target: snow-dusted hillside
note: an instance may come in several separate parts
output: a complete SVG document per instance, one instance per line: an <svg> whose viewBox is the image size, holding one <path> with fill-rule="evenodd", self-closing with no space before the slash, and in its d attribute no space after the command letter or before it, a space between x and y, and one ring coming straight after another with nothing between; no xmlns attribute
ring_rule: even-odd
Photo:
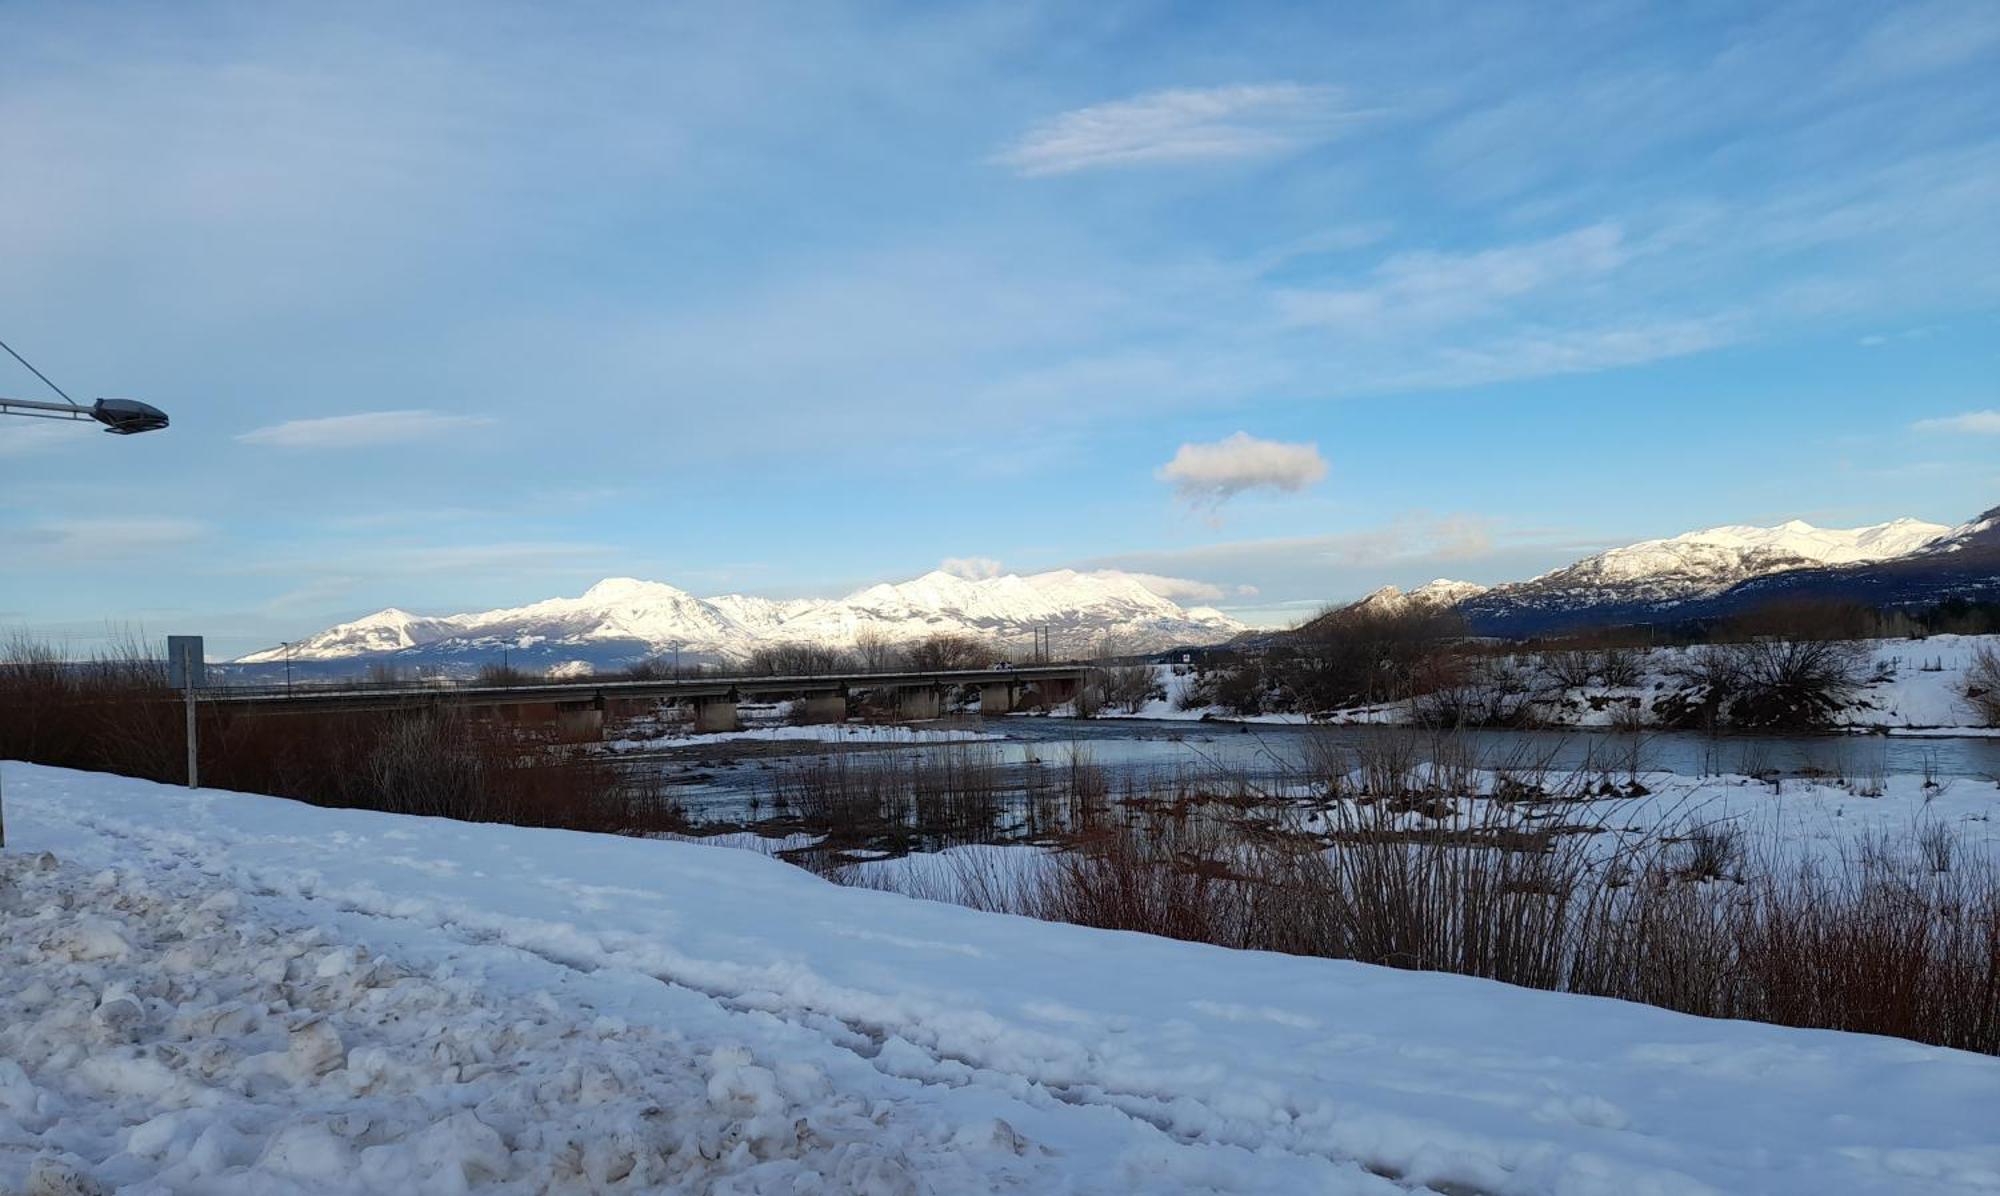
<svg viewBox="0 0 2000 1196"><path fill-rule="evenodd" d="M1368 614L1396 615L1409 611L1434 611L1452 608L1487 591L1487 586L1440 577L1406 592L1393 585L1381 587L1350 605L1347 609Z"/></svg>
<svg viewBox="0 0 2000 1196"><path fill-rule="evenodd" d="M1482 980L1222 948L996 915L824 882L752 851L351 811L7 763L8 848L0 859L0 1192L447 1192L1018 1193L1279 1193L1630 1196L1641 1193L1992 1193L1999 1168L2000 1059L1890 1039L1691 1017L1623 1002L1518 989Z"/></svg>
<svg viewBox="0 0 2000 1196"><path fill-rule="evenodd" d="M1943 526L1910 519L1899 519L1889 523L1853 529L1823 529L1795 520L1770 528L1732 525L1696 531L1610 550L1524 582L1495 587L1492 596L1555 595L1588 595L1592 601L1670 601L1716 593L1749 578L1793 568L1866 562L1906 555L1952 530Z"/></svg>
<svg viewBox="0 0 2000 1196"><path fill-rule="evenodd" d="M1938 555L1978 551L1991 551L2000 547L2000 507L1994 507L1984 512L1978 517L1949 531L1923 547L1922 552L1926 555Z"/></svg>
<svg viewBox="0 0 2000 1196"><path fill-rule="evenodd" d="M1184 608L1126 573L1060 571L969 580L940 570L900 584L877 584L836 600L775 600L733 594L703 598L663 583L620 578L601 581L579 597L551 599L525 606L426 619L394 608L310 636L289 648L292 661L332 661L380 655L438 661L488 657L507 650L559 654L571 648L587 659L593 650L628 660L677 648L693 656L739 657L761 645L794 640L847 648L865 630L892 640L912 640L943 631L1021 643L1046 626L1057 644L1077 652L1107 635L1136 650L1223 641L1245 629L1243 624L1209 607ZM287 649L274 648L243 657L239 663L273 663L286 659Z"/></svg>
<svg viewBox="0 0 2000 1196"><path fill-rule="evenodd" d="M1954 531L1942 525L1905 518L1878 525L1849 529L1826 529L1795 520L1771 528L1730 524L1609 550L1526 581L1497 585L1458 604L1474 627L1506 631L1541 629L1536 624L1597 616L1636 619L1659 615L1681 605L1712 598L1748 581L1794 571L1865 564L1909 557Z"/></svg>

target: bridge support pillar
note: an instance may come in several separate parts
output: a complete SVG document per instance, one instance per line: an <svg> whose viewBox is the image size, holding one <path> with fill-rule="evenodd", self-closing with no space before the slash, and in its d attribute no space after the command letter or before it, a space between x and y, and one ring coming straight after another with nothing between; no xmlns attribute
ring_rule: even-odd
<svg viewBox="0 0 2000 1196"><path fill-rule="evenodd" d="M710 733L740 730L734 698L724 697L703 697L694 699L694 730L698 733Z"/></svg>
<svg viewBox="0 0 2000 1196"><path fill-rule="evenodd" d="M985 715L1001 715L1011 712L1014 708L1014 686L1011 682L988 683L980 686L980 714Z"/></svg>
<svg viewBox="0 0 2000 1196"><path fill-rule="evenodd" d="M845 721L847 717L847 699L843 690L821 693L810 693L803 696L801 714L804 722L810 724L836 723Z"/></svg>
<svg viewBox="0 0 2000 1196"><path fill-rule="evenodd" d="M941 714L941 705L939 691L935 686L902 687L897 692L897 708L899 717L912 720L937 719Z"/></svg>
<svg viewBox="0 0 2000 1196"><path fill-rule="evenodd" d="M1042 702L1050 707L1073 701L1078 695L1080 684L1079 679L1074 677L1057 677L1044 679L1039 685Z"/></svg>

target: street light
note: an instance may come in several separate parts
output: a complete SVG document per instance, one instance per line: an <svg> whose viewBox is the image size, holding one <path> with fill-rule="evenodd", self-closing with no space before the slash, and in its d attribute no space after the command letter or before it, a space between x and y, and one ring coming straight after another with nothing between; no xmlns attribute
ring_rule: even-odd
<svg viewBox="0 0 2000 1196"><path fill-rule="evenodd" d="M0 397L0 414L60 420L93 421L102 424L108 433L128 435L165 428L169 423L169 417L157 408L137 400L100 398L87 407L73 401L64 391L4 342L0 342L0 347L63 399L61 403Z"/></svg>
<svg viewBox="0 0 2000 1196"><path fill-rule="evenodd" d="M111 434L128 435L165 428L169 423L168 415L156 408L136 400L98 398L89 408L78 404L30 363L1 340L0 348L26 368L63 399L62 403L15 399L0 397L0 414L49 419L99 422ZM5 848L4 806L0 805L0 850Z"/></svg>
<svg viewBox="0 0 2000 1196"><path fill-rule="evenodd" d="M164 428L169 425L169 417L157 408L135 400L115 399L98 399L89 407L72 404L25 400L0 397L0 414L80 421L94 421L103 424L107 433L127 435Z"/></svg>

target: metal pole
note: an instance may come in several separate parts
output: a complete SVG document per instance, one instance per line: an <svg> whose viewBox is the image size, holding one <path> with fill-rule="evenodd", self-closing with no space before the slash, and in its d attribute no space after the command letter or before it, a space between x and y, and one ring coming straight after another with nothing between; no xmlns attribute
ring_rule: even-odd
<svg viewBox="0 0 2000 1196"><path fill-rule="evenodd" d="M191 646L183 646L185 697L187 788L194 789L199 787L198 768L198 741L195 675L196 664Z"/></svg>

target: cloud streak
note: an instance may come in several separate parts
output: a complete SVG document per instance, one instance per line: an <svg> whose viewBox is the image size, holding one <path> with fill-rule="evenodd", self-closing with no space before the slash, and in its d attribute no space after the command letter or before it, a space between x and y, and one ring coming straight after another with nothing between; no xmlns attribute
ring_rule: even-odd
<svg viewBox="0 0 2000 1196"><path fill-rule="evenodd" d="M1194 506L1217 506L1242 493L1257 490L1299 492L1326 477L1328 466L1314 443L1288 443L1258 439L1240 431L1215 443L1182 443L1172 459L1156 471L1157 479L1172 484L1178 497Z"/></svg>
<svg viewBox="0 0 2000 1196"><path fill-rule="evenodd" d="M259 428L237 435L238 442L257 446L290 449L347 449L426 440L493 423L490 418L448 414L422 409L369 412L289 421Z"/></svg>
<svg viewBox="0 0 2000 1196"><path fill-rule="evenodd" d="M1963 413L1955 416L1921 419L1911 425L1913 430L1921 432L1952 432L1982 435L2000 435L2000 410L1990 409Z"/></svg>
<svg viewBox="0 0 2000 1196"><path fill-rule="evenodd" d="M1056 175L1098 168L1238 159L1274 155L1336 135L1342 125L1366 114L1344 108L1337 89L1289 82L1162 90L1073 110L1036 125L992 159L1026 177Z"/></svg>
<svg viewBox="0 0 2000 1196"><path fill-rule="evenodd" d="M1634 254L1619 226L1603 222L1546 239L1462 254L1421 251L1398 254L1379 265L1369 286L1331 291L1296 291L1279 295L1279 308L1289 322L1375 332L1435 326L1482 315L1505 302L1544 288L1590 280L1621 268Z"/></svg>

